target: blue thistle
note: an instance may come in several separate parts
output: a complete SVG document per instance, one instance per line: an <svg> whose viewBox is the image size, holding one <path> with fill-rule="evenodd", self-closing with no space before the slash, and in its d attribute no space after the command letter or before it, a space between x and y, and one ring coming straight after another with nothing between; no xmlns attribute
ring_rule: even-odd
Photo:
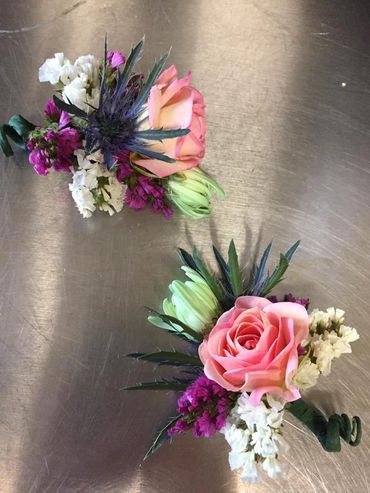
<svg viewBox="0 0 370 493"><path fill-rule="evenodd" d="M157 80L164 67L168 54L163 55L154 66L145 82L137 75L132 72L142 53L144 43L142 39L131 51L122 71L116 72L114 84L107 84L107 46L105 42L105 54L100 92L99 107L89 114L70 103L66 103L54 96L54 100L57 107L74 115L82 120L80 129L86 140L86 153L90 154L100 149L104 156L104 160L109 170L114 165L114 156L125 150L137 153L152 159L158 159L172 164L175 160L162 153L155 152L150 149L150 141L184 136L189 133L189 129L174 129L170 130L160 129L138 130L143 120L143 115L151 89Z"/></svg>

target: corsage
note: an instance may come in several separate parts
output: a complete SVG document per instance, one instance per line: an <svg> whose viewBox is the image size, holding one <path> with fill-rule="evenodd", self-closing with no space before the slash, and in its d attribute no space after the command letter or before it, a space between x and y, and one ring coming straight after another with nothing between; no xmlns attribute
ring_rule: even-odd
<svg viewBox="0 0 370 493"><path fill-rule="evenodd" d="M191 86L191 73L180 79L175 65L164 69L168 54L161 57L146 78L140 73L134 71L143 49L143 40L131 50L127 59L120 51L108 52L105 44L104 60L91 55L80 56L73 63L62 53L56 53L54 57L46 60L39 70L39 81L53 84L56 94L46 104L43 125L35 125L19 115L12 116L7 124L0 125L0 146L7 157L13 155L11 142L28 151L30 164L39 175L47 175L51 170L72 174L72 181L68 187L82 217L90 217L97 209L112 214L121 211L124 205L137 210L150 206L154 211L170 218L175 207L195 219L210 215L212 192L225 195L219 184L198 166L205 153L205 136L206 132L204 99L200 91Z"/></svg>
<svg viewBox="0 0 370 493"><path fill-rule="evenodd" d="M270 293L281 280L299 244L295 243L285 254L281 254L277 265L270 274L266 269L272 243L266 248L260 260L247 275L240 265L233 240L229 248L227 259L214 247L219 274L211 273L194 248L192 254L180 249L186 281L174 280L169 287L171 295L163 301L163 313L151 310L148 320L152 324L186 341L188 348L187 352L168 350L128 355L142 361L179 367L173 378L141 383L125 390L167 390L179 392L180 396L169 420L160 430L146 456L153 452L168 439L189 430L197 437L210 437L220 432L230 446L229 461L231 470L238 470L246 482L257 482L263 471L273 479L283 473L281 457L288 448L283 431L284 413L291 413L315 434L325 451L340 452L342 440L352 446L358 446L361 438L361 420L356 416L351 418L344 414L334 414L327 417L313 405L302 398L302 393L316 384L320 376L329 374L334 360L345 353L351 353L351 343L359 338L357 331L345 324L344 310L329 307L325 312L317 309L308 312L309 300L288 294L280 300Z"/></svg>

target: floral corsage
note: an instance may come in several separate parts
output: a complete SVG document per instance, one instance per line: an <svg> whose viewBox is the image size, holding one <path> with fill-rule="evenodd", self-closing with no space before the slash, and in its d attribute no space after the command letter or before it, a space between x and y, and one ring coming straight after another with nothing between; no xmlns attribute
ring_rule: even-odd
<svg viewBox="0 0 370 493"><path fill-rule="evenodd" d="M127 59L121 52L107 52L106 45L104 61L92 55L81 56L72 63L61 52L46 60L39 70L39 81L53 84L57 94L46 103L44 124L36 126L19 115L12 116L8 123L0 126L0 146L7 157L13 155L11 141L29 152L29 162L39 175L47 175L51 170L73 174L69 187L78 208L83 217L89 217L98 209L113 214L122 210L124 204L131 208L138 210L150 205L155 212L171 217L174 206L191 217L200 218L210 214L212 191L223 197L224 192L218 183L198 167L205 152L205 108L203 95L191 85L191 73L180 79L174 65L164 70L167 54L156 63L146 79L142 74L133 71L142 53L143 45L143 40L132 49Z"/></svg>
<svg viewBox="0 0 370 493"><path fill-rule="evenodd" d="M341 451L341 439L353 446L358 446L361 438L361 421L357 416L351 419L345 414L333 414L327 418L315 407L301 398L301 393L315 385L321 375L328 375L331 370L332 361L344 353L351 353L351 343L359 338L357 330L344 324L344 310L332 308L322 311L315 309L308 313L309 300L288 294L280 301L269 293L280 282L299 243L295 243L281 258L272 273L265 273L271 247L270 243L258 263L247 277L242 273L233 240L230 245L227 260L214 248L220 275L215 275L209 271L194 248L192 255L180 249L186 281L174 280L170 285L171 296L163 301L163 314L151 310L148 320L153 324L186 341L189 351L162 351L150 353L136 353L128 355L143 361L180 367L173 379L163 379L138 384L126 390L169 390L180 392L176 410L167 424L160 430L146 456L153 452L168 439L189 430L197 437L211 437L219 431L230 445L229 462L231 470L239 470L242 478L247 482L257 482L263 470L272 478L276 478L283 473L281 458L288 446L283 437L284 412L290 412L314 433L325 450L329 452Z"/></svg>

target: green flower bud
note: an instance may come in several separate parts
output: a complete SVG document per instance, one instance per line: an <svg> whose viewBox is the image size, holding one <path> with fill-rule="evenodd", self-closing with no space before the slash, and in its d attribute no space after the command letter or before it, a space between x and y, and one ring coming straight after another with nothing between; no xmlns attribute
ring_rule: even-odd
<svg viewBox="0 0 370 493"><path fill-rule="evenodd" d="M221 308L217 299L203 278L194 270L184 265L182 268L189 280L184 282L177 280L173 281L169 287L172 294L170 298L163 301L163 311L166 315L174 317L184 323L197 332L203 332L207 327L211 326L214 320L219 315ZM162 327L163 323L158 317L150 315L148 320L155 325Z"/></svg>
<svg viewBox="0 0 370 493"><path fill-rule="evenodd" d="M224 197L225 195L223 190L219 184L207 174L198 168L193 168L183 172L174 174L169 177L167 184L168 198L184 213L194 218L200 218L208 216L211 210L212 189L217 192L219 196Z"/></svg>

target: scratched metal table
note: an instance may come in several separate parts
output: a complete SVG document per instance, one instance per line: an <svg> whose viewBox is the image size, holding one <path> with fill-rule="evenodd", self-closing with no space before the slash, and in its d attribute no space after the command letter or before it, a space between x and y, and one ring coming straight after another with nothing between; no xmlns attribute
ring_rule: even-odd
<svg viewBox="0 0 370 493"><path fill-rule="evenodd" d="M201 89L207 100L208 146L204 167L218 176L228 196L225 201L215 201L212 218L196 222L177 216L171 221L148 212L136 213L130 210L111 218L101 215L83 221L68 192L68 177L54 174L44 179L36 175L20 152L7 162L1 157L0 178L0 321L0 489L2 493L110 492L141 493L334 492L370 492L369 427L370 335L369 331L370 213L370 55L370 5L364 2L240 0L208 0L168 1L124 0L91 1L0 0L0 121L5 121L16 111L37 122L51 87L37 83L37 70L46 57L63 50L71 59L81 54L102 52L104 33L108 31L110 48L126 50L145 33L147 42L141 66L145 72L154 58L172 46L171 60L183 72L192 68L195 85ZM349 322L361 332L361 342L354 345L354 357L345 356L336 363L332 374L307 396L329 412L340 411L359 414L365 420L363 445L355 450L344 444L341 454L326 454L311 435L300 429L292 418L287 421L284 432L292 447L284 460L288 479L247 487L228 469L227 445L220 436L209 441L183 435L143 464L142 459L155 429L176 402L173 394L123 392L123 386L153 377L151 365L141 365L125 358L127 352L169 346L173 341L146 323L144 305L159 306L169 282L178 274L175 247L196 243L209 261L211 240L224 249L233 236L246 260L273 237L275 255L300 237L303 244L290 270L288 289L311 298L313 306L325 308L334 304L346 310Z"/></svg>

